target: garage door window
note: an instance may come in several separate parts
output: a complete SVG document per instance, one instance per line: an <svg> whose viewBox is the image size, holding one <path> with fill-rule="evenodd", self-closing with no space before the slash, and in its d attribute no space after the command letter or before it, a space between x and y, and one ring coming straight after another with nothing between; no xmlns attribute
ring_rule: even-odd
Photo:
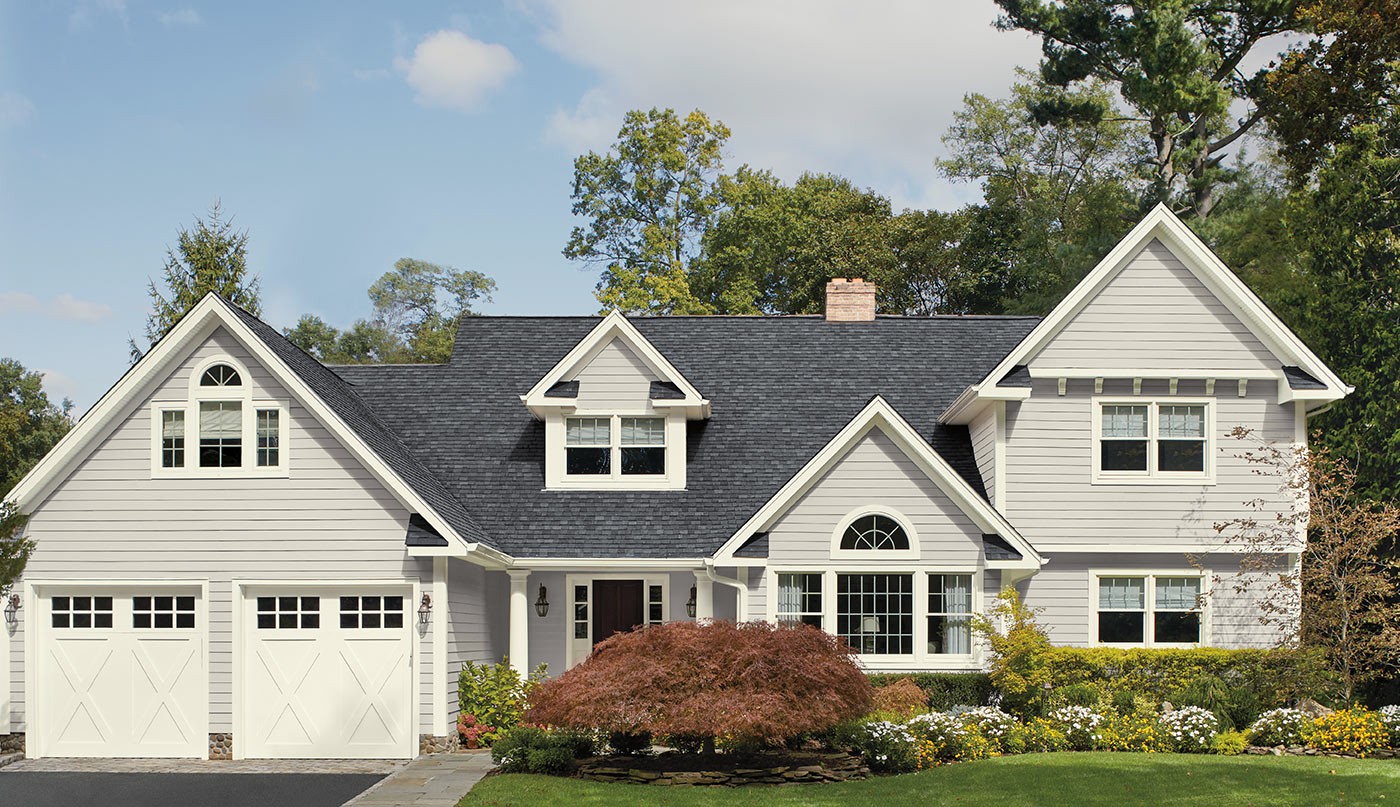
<svg viewBox="0 0 1400 807"><path fill-rule="evenodd" d="M340 601L340 624L342 629L401 629L404 624L404 598L400 596L341 596Z"/></svg>
<svg viewBox="0 0 1400 807"><path fill-rule="evenodd" d="M177 596L156 595L133 597L133 628L146 629L195 628L195 598L191 596Z"/></svg>
<svg viewBox="0 0 1400 807"><path fill-rule="evenodd" d="M57 628L113 628L112 604L113 599L109 596L57 596L51 598L52 627Z"/></svg>
<svg viewBox="0 0 1400 807"><path fill-rule="evenodd" d="M315 629L320 627L319 596L262 596L257 598L257 625L259 629Z"/></svg>

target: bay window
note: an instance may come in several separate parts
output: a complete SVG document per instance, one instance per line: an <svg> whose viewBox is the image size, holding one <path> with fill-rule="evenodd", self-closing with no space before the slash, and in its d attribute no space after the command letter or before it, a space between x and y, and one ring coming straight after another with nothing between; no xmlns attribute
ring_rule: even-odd
<svg viewBox="0 0 1400 807"><path fill-rule="evenodd" d="M1094 481L1101 482L1144 480L1155 482L1172 481L1208 481L1211 474L1210 460L1211 442L1209 435L1210 405L1203 402L1134 401L1130 402L1101 402L1097 404L1095 432Z"/></svg>

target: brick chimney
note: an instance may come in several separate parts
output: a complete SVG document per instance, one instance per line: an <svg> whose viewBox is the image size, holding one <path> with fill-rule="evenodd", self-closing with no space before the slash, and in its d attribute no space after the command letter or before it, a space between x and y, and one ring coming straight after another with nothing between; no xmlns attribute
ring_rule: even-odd
<svg viewBox="0 0 1400 807"><path fill-rule="evenodd" d="M872 282L868 282L861 278L837 278L831 280L826 287L825 317L827 321L840 322L852 322L871 321L875 320L877 285Z"/></svg>

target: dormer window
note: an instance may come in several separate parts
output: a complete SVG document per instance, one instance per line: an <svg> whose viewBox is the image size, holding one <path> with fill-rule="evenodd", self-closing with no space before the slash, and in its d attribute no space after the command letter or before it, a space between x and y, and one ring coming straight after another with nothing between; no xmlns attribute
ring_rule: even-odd
<svg viewBox="0 0 1400 807"><path fill-rule="evenodd" d="M285 436L283 430L287 421L285 402L256 399L246 370L231 359L216 359L193 369L189 377L187 399L171 401L156 401L152 405L153 476L280 476L286 474Z"/></svg>
<svg viewBox="0 0 1400 807"><path fill-rule="evenodd" d="M565 473L571 477L615 478L621 476L664 476L666 472L666 419L659 417L569 417L565 419Z"/></svg>

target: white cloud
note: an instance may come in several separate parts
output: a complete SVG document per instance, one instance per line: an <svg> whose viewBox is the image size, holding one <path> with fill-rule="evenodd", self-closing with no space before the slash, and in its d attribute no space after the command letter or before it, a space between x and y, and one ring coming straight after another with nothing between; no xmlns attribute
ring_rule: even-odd
<svg viewBox="0 0 1400 807"><path fill-rule="evenodd" d="M65 399L73 399L81 389L80 384L74 379L64 374L54 370L41 368L36 371L42 375L44 390L50 401L56 404Z"/></svg>
<svg viewBox="0 0 1400 807"><path fill-rule="evenodd" d="M681 113L697 107L731 126L734 161L772 168L789 179L804 170L840 172L893 197L900 204L949 206L979 195L976 187L950 185L938 175L932 161L945 152L940 140L968 91L1003 97L1013 80L1015 65L1034 66L1039 60L1038 42L1025 34L993 30L997 8L993 3L931 3L924 0L892 0L854 4L837 0L714 0L704 3L667 3L650 0L602 0L584 5L558 0L536 0L530 11L543 21L543 42L567 61L592 71L597 79L572 108L555 111L546 137L575 152L605 148L615 136L626 109L670 106Z"/></svg>
<svg viewBox="0 0 1400 807"><path fill-rule="evenodd" d="M110 15L119 18L125 28L129 21L125 0L79 0L69 16L69 22L70 28L78 28L85 27L93 23L97 15L102 14Z"/></svg>
<svg viewBox="0 0 1400 807"><path fill-rule="evenodd" d="M505 46L476 40L457 30L442 30L428 36L418 43L411 58L396 57L394 66L416 92L415 102L428 106L438 106L468 111L474 108L486 92L499 86L519 68L519 63Z"/></svg>
<svg viewBox="0 0 1400 807"><path fill-rule="evenodd" d="M189 26L195 26L202 23L202 18L196 9L187 6L173 11L157 12L157 20L163 25L168 27Z"/></svg>
<svg viewBox="0 0 1400 807"><path fill-rule="evenodd" d="M78 299L67 293L59 294L46 304L33 295L22 292L0 292L0 314L16 314L45 315L59 320L94 323L109 317L112 312L111 306L105 303L84 301Z"/></svg>
<svg viewBox="0 0 1400 807"><path fill-rule="evenodd" d="M2 91L0 95L0 129L18 126L28 121L33 117L35 109L33 104L28 98L21 94L13 91Z"/></svg>

